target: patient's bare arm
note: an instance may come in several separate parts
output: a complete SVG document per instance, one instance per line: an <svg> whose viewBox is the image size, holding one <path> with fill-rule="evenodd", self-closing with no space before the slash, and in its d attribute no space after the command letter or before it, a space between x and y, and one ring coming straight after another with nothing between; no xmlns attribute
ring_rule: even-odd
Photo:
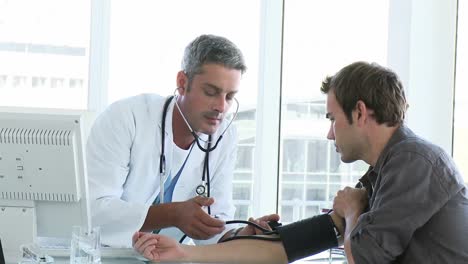
<svg viewBox="0 0 468 264"><path fill-rule="evenodd" d="M235 240L217 244L202 246L197 246L181 245L171 238L161 235L137 232L133 237L134 246L135 250L151 261L179 261L202 262L218 262L241 263L288 263L286 254L281 242L277 241L251 240Z"/></svg>

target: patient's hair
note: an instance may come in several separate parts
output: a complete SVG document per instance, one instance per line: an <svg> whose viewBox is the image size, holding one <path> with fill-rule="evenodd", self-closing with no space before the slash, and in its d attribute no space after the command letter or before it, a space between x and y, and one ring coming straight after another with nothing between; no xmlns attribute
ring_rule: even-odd
<svg viewBox="0 0 468 264"><path fill-rule="evenodd" d="M378 124L386 124L389 126L393 126L404 123L405 113L408 107L403 86L396 73L375 63L359 62L355 62L345 67L333 76L327 78L322 82L321 91L326 94L333 90L337 101L342 108L350 124L352 123L352 112L355 108L358 101L363 101L368 109L372 109L374 118Z"/></svg>

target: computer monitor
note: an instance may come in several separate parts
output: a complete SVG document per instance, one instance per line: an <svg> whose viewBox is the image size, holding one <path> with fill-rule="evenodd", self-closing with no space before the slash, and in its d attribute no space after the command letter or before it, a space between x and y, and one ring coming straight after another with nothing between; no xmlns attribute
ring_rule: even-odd
<svg viewBox="0 0 468 264"><path fill-rule="evenodd" d="M4 252L7 259L12 258L14 262L20 255L19 245L37 242L41 237L71 239L72 226L77 225L90 229L91 225L89 206L86 167L84 155L85 137L93 119L89 112L73 110L0 107L0 235L2 239Z"/></svg>

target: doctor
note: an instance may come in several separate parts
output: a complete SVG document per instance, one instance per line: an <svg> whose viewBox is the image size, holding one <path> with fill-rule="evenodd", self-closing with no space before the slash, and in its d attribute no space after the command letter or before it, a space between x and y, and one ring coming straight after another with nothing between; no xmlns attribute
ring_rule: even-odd
<svg viewBox="0 0 468 264"><path fill-rule="evenodd" d="M235 96L238 91L241 77L246 69L242 53L232 42L225 38L211 35L201 35L194 40L186 47L182 63L182 70L177 73L177 88L174 97L164 97L154 94L145 94L132 97L113 103L97 118L90 133L87 145L87 157L92 219L93 225L101 227L102 243L114 246L132 246L131 236L136 230L166 234L178 240L185 234L197 240L197 244L215 243L224 237L233 236L235 231L225 227L224 220L233 218L235 210L232 200L232 180L236 157L237 134L224 115L231 106L238 108ZM235 232L248 234L256 232L249 227ZM265 216L262 220L277 220L278 216ZM211 150L207 156L206 149Z"/></svg>

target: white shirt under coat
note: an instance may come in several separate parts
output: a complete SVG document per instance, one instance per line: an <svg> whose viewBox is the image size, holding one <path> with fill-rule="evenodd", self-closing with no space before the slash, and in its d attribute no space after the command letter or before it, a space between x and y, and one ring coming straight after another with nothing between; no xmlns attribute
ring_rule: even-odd
<svg viewBox="0 0 468 264"><path fill-rule="evenodd" d="M149 209L160 190L159 161L161 150L162 109L166 98L155 94L143 94L115 102L106 109L96 120L90 133L87 144L87 159L91 212L93 226L100 226L102 243L112 246L126 246L131 247L131 239L133 234L140 229L144 222ZM211 214L226 220L234 218L235 209L232 199L232 182L237 150L237 136L236 131L232 125L224 135L216 149L210 153L209 160L211 195L216 201L211 207ZM205 154L195 145L187 161L174 190L172 201L185 201L196 196L195 189L201 182ZM166 119L165 138L166 171L174 176L180 168L179 164L177 168L172 168L173 148L172 116L174 105L174 99L169 106ZM179 240L183 234L178 228L167 228L159 232ZM196 240L195 244L205 244L216 243L223 234L231 228L227 226L224 232L208 240ZM217 140L218 136L228 124L228 120L224 120L217 131L213 136L213 140ZM200 138L207 139L205 134ZM205 143L201 141L202 146L206 147Z"/></svg>

